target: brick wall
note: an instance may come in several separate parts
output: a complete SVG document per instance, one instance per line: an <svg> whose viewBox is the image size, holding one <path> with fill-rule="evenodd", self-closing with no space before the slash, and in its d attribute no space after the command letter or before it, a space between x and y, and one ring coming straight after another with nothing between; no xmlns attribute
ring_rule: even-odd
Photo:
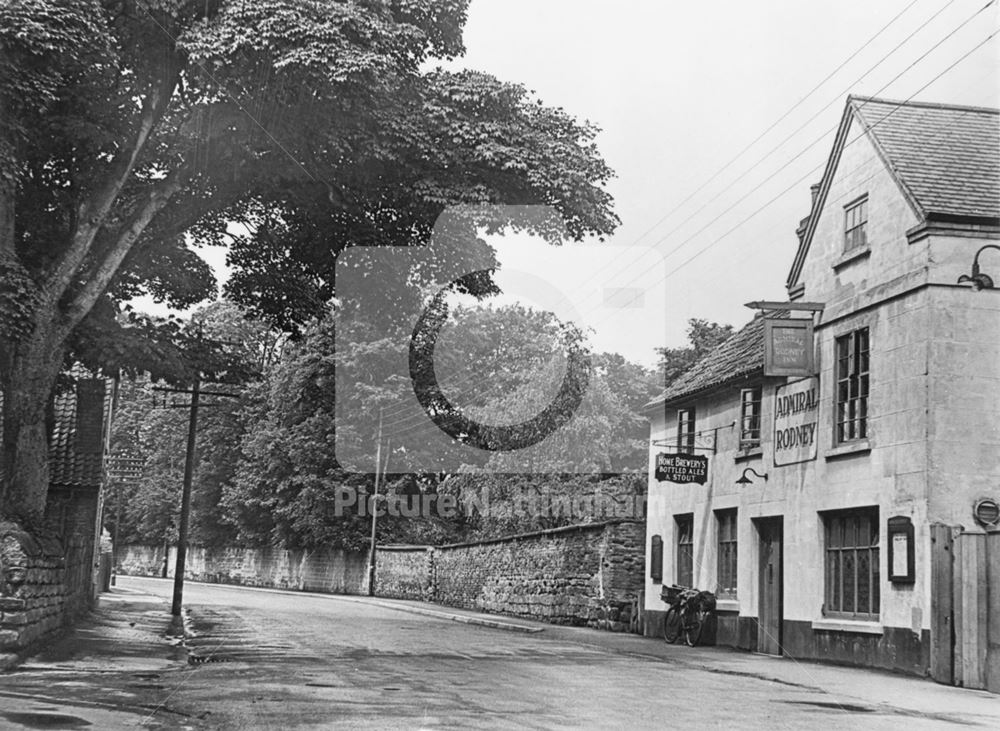
<svg viewBox="0 0 1000 731"><path fill-rule="evenodd" d="M615 630L626 630L631 619L632 604L643 585L644 566L643 549L645 530L643 522L615 521L597 524L585 524L481 542L439 547L381 547L377 553L376 591L379 596L429 600L453 606L562 624L582 625Z"/></svg>
<svg viewBox="0 0 1000 731"><path fill-rule="evenodd" d="M59 537L64 563L62 581L65 585L66 610L69 618L88 609L95 596L96 588L95 553L99 506L99 492L98 488L71 487L52 485L49 490L46 509L46 529Z"/></svg>
<svg viewBox="0 0 1000 731"><path fill-rule="evenodd" d="M187 551L185 578L204 582L347 594L367 594L367 554L333 549L307 551L272 548L199 547L191 546ZM123 546L118 553L116 570L118 574L141 576L161 576L164 562L164 550L162 546L133 546ZM175 549L171 546L167 560L168 576L173 576L176 559Z"/></svg>

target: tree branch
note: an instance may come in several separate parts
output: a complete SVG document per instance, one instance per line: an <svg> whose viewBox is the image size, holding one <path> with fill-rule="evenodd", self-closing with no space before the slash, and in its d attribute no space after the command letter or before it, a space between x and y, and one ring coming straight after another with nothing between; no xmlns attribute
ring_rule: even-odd
<svg viewBox="0 0 1000 731"><path fill-rule="evenodd" d="M221 209L237 199L236 189L218 190L211 194L198 196L195 200L181 201L179 205L172 206L169 212L159 212L155 219L155 223L141 232L140 239L144 236L149 237L151 241L171 239L183 234L208 214ZM110 235L101 237L101 244L95 247L87 265L79 271L77 280L88 281L96 275L104 260L117 243L117 239L113 239ZM141 254L143 244L136 240L140 248L131 247L129 254ZM128 256L121 264L128 266Z"/></svg>
<svg viewBox="0 0 1000 731"><path fill-rule="evenodd" d="M182 167L154 186L144 203L138 207L83 286L72 298L59 325L60 337L66 337L92 309L102 294L107 290L125 258L155 216L183 186L188 174L187 167Z"/></svg>
<svg viewBox="0 0 1000 731"><path fill-rule="evenodd" d="M80 205L76 213L77 224L69 246L61 256L43 286L44 296L50 304L55 304L64 295L75 279L111 209L130 176L138 159L157 124L167 109L179 76L179 68L176 63L168 63L168 70L163 80L145 100L138 128L130 144L122 148L114 158L104 181L85 202Z"/></svg>

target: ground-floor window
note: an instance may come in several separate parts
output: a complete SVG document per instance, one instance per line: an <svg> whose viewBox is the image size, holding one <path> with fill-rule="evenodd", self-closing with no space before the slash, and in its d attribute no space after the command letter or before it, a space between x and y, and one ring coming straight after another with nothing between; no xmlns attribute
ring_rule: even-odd
<svg viewBox="0 0 1000 731"><path fill-rule="evenodd" d="M879 532L878 507L824 513L826 567L825 614L860 619L878 619L880 603Z"/></svg>
<svg viewBox="0 0 1000 731"><path fill-rule="evenodd" d="M718 541L717 542L717 593L720 598L736 599L737 573L737 509L727 509L716 511Z"/></svg>
<svg viewBox="0 0 1000 731"><path fill-rule="evenodd" d="M675 570L677 584L688 587L693 586L693 514L675 516L676 553Z"/></svg>

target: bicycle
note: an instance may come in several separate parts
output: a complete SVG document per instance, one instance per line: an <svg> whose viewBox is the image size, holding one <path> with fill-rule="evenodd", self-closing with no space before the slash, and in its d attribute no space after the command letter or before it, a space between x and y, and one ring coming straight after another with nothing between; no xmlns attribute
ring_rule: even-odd
<svg viewBox="0 0 1000 731"><path fill-rule="evenodd" d="M674 644L683 633L687 645L693 647L697 645L701 637L704 627L715 608L715 596L711 592L676 586L664 587L661 596L664 601L671 605L664 619L663 637L666 643Z"/></svg>

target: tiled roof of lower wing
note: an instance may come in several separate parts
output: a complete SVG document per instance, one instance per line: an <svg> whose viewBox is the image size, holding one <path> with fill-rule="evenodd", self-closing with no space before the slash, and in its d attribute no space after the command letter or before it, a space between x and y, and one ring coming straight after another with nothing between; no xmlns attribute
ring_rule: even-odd
<svg viewBox="0 0 1000 731"><path fill-rule="evenodd" d="M678 378L658 397L647 404L647 408L657 405L681 400L741 378L762 372L764 361L764 336L763 317L758 315L739 331L719 345Z"/></svg>

